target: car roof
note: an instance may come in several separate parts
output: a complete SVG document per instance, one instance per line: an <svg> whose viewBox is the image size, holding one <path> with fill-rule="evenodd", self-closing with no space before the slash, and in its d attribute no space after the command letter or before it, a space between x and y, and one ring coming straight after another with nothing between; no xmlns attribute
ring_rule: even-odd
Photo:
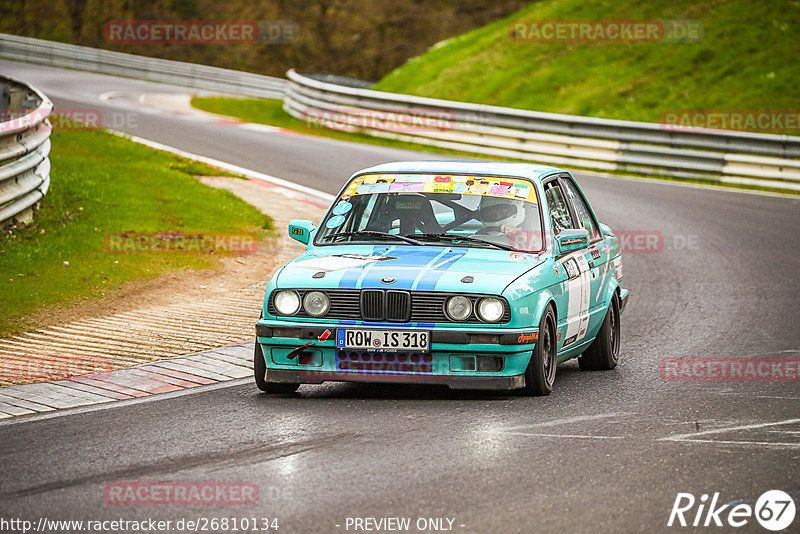
<svg viewBox="0 0 800 534"><path fill-rule="evenodd" d="M544 165L527 163L503 162L455 161L400 161L382 164L358 171L353 176L368 173L413 173L418 172L427 173L458 174L462 173L484 175L517 176L533 180L542 178L555 172L567 172L560 168Z"/></svg>

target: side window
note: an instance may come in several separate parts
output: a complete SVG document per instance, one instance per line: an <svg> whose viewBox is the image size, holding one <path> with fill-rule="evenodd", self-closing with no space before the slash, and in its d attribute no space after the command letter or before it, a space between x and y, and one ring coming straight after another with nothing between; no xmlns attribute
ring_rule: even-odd
<svg viewBox="0 0 800 534"><path fill-rule="evenodd" d="M599 230L585 201L571 178L562 178L562 183L564 183L567 194L571 201L577 215L580 227L589 231L591 242L601 237Z"/></svg>
<svg viewBox="0 0 800 534"><path fill-rule="evenodd" d="M558 182L554 180L545 185L545 195L547 204L550 214L554 234L557 235L564 229L574 228L573 223L564 194Z"/></svg>

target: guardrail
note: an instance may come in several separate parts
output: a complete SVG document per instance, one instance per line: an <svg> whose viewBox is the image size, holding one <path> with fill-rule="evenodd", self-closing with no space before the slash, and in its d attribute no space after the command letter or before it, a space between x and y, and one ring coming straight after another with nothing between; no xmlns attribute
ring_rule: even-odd
<svg viewBox="0 0 800 534"><path fill-rule="evenodd" d="M167 60L92 48L63 43L4 34L0 34L0 58L31 63L141 79L218 92L260 98L282 98L286 80L257 74L177 61Z"/></svg>
<svg viewBox="0 0 800 534"><path fill-rule="evenodd" d="M50 164L49 160L50 142L49 137L51 128L47 118L53 108L52 102L43 94L34 88L11 78L0 77L0 227L15 222L27 222L32 218L33 208L46 194L50 183Z"/></svg>
<svg viewBox="0 0 800 534"><path fill-rule="evenodd" d="M336 85L315 79L290 70L283 107L286 112L303 121L334 125L338 128L366 133L371 135L494 157L508 158L596 170L697 179L800 190L800 137L710 130L696 131L671 130L659 124L605 119L548 113L411 96ZM405 122L419 120L422 127L398 128L397 116L405 114ZM445 123L445 127L428 128L424 125Z"/></svg>

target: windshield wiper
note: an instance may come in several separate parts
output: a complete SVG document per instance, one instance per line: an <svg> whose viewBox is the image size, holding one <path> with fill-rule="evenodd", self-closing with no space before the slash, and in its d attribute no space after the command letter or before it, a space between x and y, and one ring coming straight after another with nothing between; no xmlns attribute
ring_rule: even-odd
<svg viewBox="0 0 800 534"><path fill-rule="evenodd" d="M335 240L341 237L346 237L369 236L386 238L387 237L403 241L407 243L419 246L424 246L423 243L412 238L405 236L378 231L362 230L362 231L337 233L326 237L325 239Z"/></svg>
<svg viewBox="0 0 800 534"><path fill-rule="evenodd" d="M423 233L421 234L414 234L414 238L419 239L446 239L452 241L465 241L481 243L505 250L516 251L521 251L521 250L512 246L497 243L472 236L466 236L444 233Z"/></svg>

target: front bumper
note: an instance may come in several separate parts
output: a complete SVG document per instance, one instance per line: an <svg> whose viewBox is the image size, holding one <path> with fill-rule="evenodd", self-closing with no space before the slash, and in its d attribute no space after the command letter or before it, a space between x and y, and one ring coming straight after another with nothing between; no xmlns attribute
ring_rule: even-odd
<svg viewBox="0 0 800 534"><path fill-rule="evenodd" d="M530 360L538 333L535 329L520 330L504 329L446 328L417 325L376 325L372 324L342 325L311 323L293 323L262 319L257 324L257 337L267 368L265 379L270 382L318 384L327 381L427 384L442 384L454 389L476 389L509 390L525 387L524 373ZM431 332L430 352L421 353L355 351L336 348L336 328L350 328L424 330ZM484 366L487 362L496 366Z"/></svg>

